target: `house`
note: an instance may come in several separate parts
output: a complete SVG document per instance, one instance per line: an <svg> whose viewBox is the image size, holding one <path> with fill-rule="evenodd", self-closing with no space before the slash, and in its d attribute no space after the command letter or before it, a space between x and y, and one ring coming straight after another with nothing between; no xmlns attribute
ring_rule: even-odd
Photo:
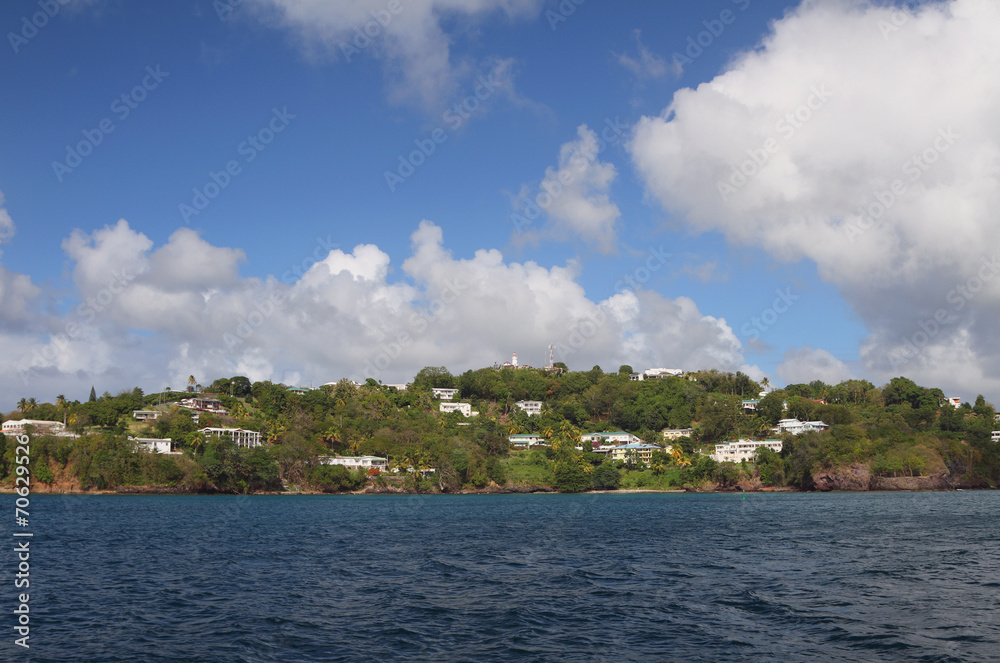
<svg viewBox="0 0 1000 663"><path fill-rule="evenodd" d="M742 400L742 407L745 412L755 412L759 403L760 403L760 399L754 399L750 400Z"/></svg>
<svg viewBox="0 0 1000 663"><path fill-rule="evenodd" d="M395 389L398 391L406 391L408 385L404 383L396 383L392 384L388 383L383 383L382 387L393 389Z"/></svg>
<svg viewBox="0 0 1000 663"><path fill-rule="evenodd" d="M961 401L960 397L946 397L945 402L955 408L959 408L961 405Z"/></svg>
<svg viewBox="0 0 1000 663"><path fill-rule="evenodd" d="M220 437L225 436L230 437L239 447L248 448L260 447L262 443L261 432L237 428L204 427L198 431L207 437L215 435Z"/></svg>
<svg viewBox="0 0 1000 663"><path fill-rule="evenodd" d="M636 459L647 464L651 462L652 453L655 451L665 451L669 452L671 448L665 449L655 445L638 442L612 447L609 451L609 458L613 460L625 460L633 454Z"/></svg>
<svg viewBox="0 0 1000 663"><path fill-rule="evenodd" d="M448 413L457 411L466 417L476 416L480 413L471 411L471 403L446 402L441 402L439 405L439 412Z"/></svg>
<svg viewBox="0 0 1000 663"><path fill-rule="evenodd" d="M683 429L665 429L661 430L664 440L674 440L683 437L693 437L693 429L689 428Z"/></svg>
<svg viewBox="0 0 1000 663"><path fill-rule="evenodd" d="M616 431L612 432L605 432L589 433L581 435L581 442L584 443L590 441L593 447L617 446L634 443L641 443L644 441L632 434L622 431Z"/></svg>
<svg viewBox="0 0 1000 663"><path fill-rule="evenodd" d="M436 388L432 388L432 393L433 397L442 400L451 400L458 393L459 389Z"/></svg>
<svg viewBox="0 0 1000 663"><path fill-rule="evenodd" d="M649 368L644 371L645 379L659 379L669 377L682 377L685 372L681 369L655 368Z"/></svg>
<svg viewBox="0 0 1000 663"><path fill-rule="evenodd" d="M4 421L0 427L2 433L6 435L17 435L26 433L26 427L31 427L34 434L41 435L59 435L65 433L65 426L62 422L56 421L24 419L11 420Z"/></svg>
<svg viewBox="0 0 1000 663"><path fill-rule="evenodd" d="M830 427L822 421L812 421L804 422L794 419L783 419L779 421L777 427L771 430L777 434L784 433L789 433L795 435L808 432L816 432L825 430Z"/></svg>
<svg viewBox="0 0 1000 663"><path fill-rule="evenodd" d="M134 418L139 421L154 421L165 412L153 410L149 411L145 410L136 410L132 412Z"/></svg>
<svg viewBox="0 0 1000 663"><path fill-rule="evenodd" d="M526 401L522 400L515 403L516 406L531 416L541 415L542 401Z"/></svg>
<svg viewBox="0 0 1000 663"><path fill-rule="evenodd" d="M336 456L319 456L317 460L321 465L340 465L345 467L349 470L363 470L368 471L372 469L384 472L388 470L388 459L374 456L346 457Z"/></svg>
<svg viewBox="0 0 1000 663"><path fill-rule="evenodd" d="M159 439L155 438L128 438L137 444L137 450L150 453L178 455L183 452L178 451L173 451L173 444L170 438Z"/></svg>
<svg viewBox="0 0 1000 663"><path fill-rule="evenodd" d="M288 387L286 390L287 392L297 394L304 394L308 393L312 389L303 387Z"/></svg>
<svg viewBox="0 0 1000 663"><path fill-rule="evenodd" d="M630 381L643 381L645 376L641 373L630 373L629 378Z"/></svg>
<svg viewBox="0 0 1000 663"><path fill-rule="evenodd" d="M178 403L182 407L199 411L203 411L224 414L229 413L219 400L215 399L201 398L185 398Z"/></svg>
<svg viewBox="0 0 1000 663"><path fill-rule="evenodd" d="M712 459L718 462L740 462L744 460L753 460L757 450L763 446L779 453L782 448L782 440L767 440L759 441L747 439L739 439L739 440L721 443L715 446L715 450L711 455Z"/></svg>
<svg viewBox="0 0 1000 663"><path fill-rule="evenodd" d="M991 441L994 442L1000 442L1000 430L996 430L991 432Z"/></svg>
<svg viewBox="0 0 1000 663"><path fill-rule="evenodd" d="M546 445L546 440L542 436L535 434L513 434L508 437L509 441L515 449L528 449L534 446L542 446Z"/></svg>

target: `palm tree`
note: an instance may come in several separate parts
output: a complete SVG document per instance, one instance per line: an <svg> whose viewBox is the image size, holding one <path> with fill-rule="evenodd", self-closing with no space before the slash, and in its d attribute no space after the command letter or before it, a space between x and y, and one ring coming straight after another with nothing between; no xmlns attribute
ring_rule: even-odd
<svg viewBox="0 0 1000 663"><path fill-rule="evenodd" d="M187 382L188 382L188 391L192 393L197 382L194 376L190 375Z"/></svg>
<svg viewBox="0 0 1000 663"><path fill-rule="evenodd" d="M27 412L28 408L28 401L23 397L18 401L17 408L23 413Z"/></svg>
<svg viewBox="0 0 1000 663"><path fill-rule="evenodd" d="M56 403L57 407L61 408L65 407L66 403L65 396L62 394L56 396Z"/></svg>
<svg viewBox="0 0 1000 663"><path fill-rule="evenodd" d="M35 397L32 397L28 399L27 404L27 411L29 411L33 409L37 406L37 402Z"/></svg>

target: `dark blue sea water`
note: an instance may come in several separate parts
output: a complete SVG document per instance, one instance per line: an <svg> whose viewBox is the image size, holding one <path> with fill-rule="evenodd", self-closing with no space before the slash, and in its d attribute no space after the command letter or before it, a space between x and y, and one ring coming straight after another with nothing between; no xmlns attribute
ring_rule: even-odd
<svg viewBox="0 0 1000 663"><path fill-rule="evenodd" d="M0 648L4 660L61 661L982 661L1000 659L1000 492L938 493L689 495L685 494L440 496L325 496L303 497L32 496L31 619L30 652L14 646L10 627ZM12 626L14 555L6 552L0 559L10 578L3 605Z"/></svg>

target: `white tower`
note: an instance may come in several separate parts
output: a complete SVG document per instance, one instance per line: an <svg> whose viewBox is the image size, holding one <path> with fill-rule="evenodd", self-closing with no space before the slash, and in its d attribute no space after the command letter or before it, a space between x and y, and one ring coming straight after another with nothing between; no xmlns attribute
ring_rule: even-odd
<svg viewBox="0 0 1000 663"><path fill-rule="evenodd" d="M517 360L517 356L516 352L513 352L512 362L512 366L516 368L518 365Z"/></svg>

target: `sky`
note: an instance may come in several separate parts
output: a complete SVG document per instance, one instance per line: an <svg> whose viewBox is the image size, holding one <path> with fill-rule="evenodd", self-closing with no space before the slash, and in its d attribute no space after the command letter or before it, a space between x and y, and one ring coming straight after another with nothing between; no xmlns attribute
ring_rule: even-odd
<svg viewBox="0 0 1000 663"><path fill-rule="evenodd" d="M455 374L509 360L542 367L552 355L574 370L660 367L741 371L774 384L863 378L880 385L899 374L971 401L979 392L1000 403L1000 266L996 253L1000 204L1000 5L986 0L919 2L713 0L698 3L577 0L186 0L135 3L119 0L34 0L0 4L0 86L0 246L0 410L27 396L47 401L140 387L149 393L235 375L307 387L349 378L406 383L424 366L445 366Z"/></svg>

